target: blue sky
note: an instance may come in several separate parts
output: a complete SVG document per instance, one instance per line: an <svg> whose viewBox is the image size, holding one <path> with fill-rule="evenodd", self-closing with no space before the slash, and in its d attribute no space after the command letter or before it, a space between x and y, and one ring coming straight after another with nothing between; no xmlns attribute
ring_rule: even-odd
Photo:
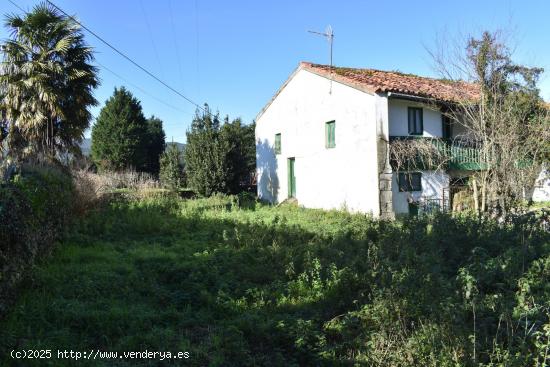
<svg viewBox="0 0 550 367"><path fill-rule="evenodd" d="M240 116L246 122L250 122L298 64L302 60L328 64L328 44L323 38L309 34L307 30L324 30L329 23L335 32L334 63L340 66L368 67L386 70L394 70L436 77L426 46L433 45L436 34L479 34L482 30L504 28L512 31L516 61L532 66L544 67L547 71L540 84L543 97L550 101L550 1L386 1L285 1L135 0L55 0L56 4L69 13L74 14L86 25L171 85L198 103L208 102L212 108L233 118ZM92 109L95 116L116 86L124 85L140 99L146 116L153 114L163 119L167 138L183 142L194 112L195 107L159 84L88 34L87 40L96 50L102 84L95 92L101 106ZM1 14L20 11L6 0L1 0L0 7ZM38 1L14 0L23 8L30 9ZM7 38L7 31L2 28L0 38Z"/></svg>

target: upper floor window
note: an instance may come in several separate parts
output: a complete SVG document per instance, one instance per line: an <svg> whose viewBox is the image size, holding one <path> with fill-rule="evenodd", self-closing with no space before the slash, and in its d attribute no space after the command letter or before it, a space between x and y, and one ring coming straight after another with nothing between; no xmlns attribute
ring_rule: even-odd
<svg viewBox="0 0 550 367"><path fill-rule="evenodd" d="M422 175L421 172L403 173L399 173L398 182L399 192L405 192L422 191L421 179Z"/></svg>
<svg viewBox="0 0 550 367"><path fill-rule="evenodd" d="M330 121L325 123L325 147L328 148L335 148L335 121Z"/></svg>
<svg viewBox="0 0 550 367"><path fill-rule="evenodd" d="M409 135L423 135L423 112L422 108L412 107L408 107L408 125Z"/></svg>
<svg viewBox="0 0 550 367"><path fill-rule="evenodd" d="M274 151L275 149L275 154L281 154L281 133L277 133L276 135L275 133L275 144Z"/></svg>

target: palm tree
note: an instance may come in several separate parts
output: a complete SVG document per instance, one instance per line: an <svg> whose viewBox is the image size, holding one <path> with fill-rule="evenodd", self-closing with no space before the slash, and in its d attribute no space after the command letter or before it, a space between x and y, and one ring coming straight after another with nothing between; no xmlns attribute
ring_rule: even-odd
<svg viewBox="0 0 550 367"><path fill-rule="evenodd" d="M89 127L92 116L87 107L98 104L93 95L93 89L98 86L97 68L90 63L94 60L93 50L84 42L84 36L78 24L71 18L61 14L54 8L42 2L22 17L18 15L6 15L5 25L10 31L10 38L2 45L3 59L0 70L0 93L3 97L1 108L7 124L8 135L6 139L11 154L17 157L44 157L55 158L57 154L67 152L79 153L79 146L85 130Z"/></svg>

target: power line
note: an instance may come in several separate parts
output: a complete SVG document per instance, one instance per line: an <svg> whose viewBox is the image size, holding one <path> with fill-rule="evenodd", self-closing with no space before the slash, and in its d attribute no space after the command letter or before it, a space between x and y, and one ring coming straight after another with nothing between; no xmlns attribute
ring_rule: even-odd
<svg viewBox="0 0 550 367"><path fill-rule="evenodd" d="M198 9L198 0L195 0L194 4L195 6L195 23L196 45L196 65L197 85L198 93L199 97L201 95L200 82L201 82L199 64L199 30Z"/></svg>
<svg viewBox="0 0 550 367"><path fill-rule="evenodd" d="M12 0L8 0L9 2L20 10L24 12L25 13L27 13L27 11L25 10L16 3L13 1Z"/></svg>
<svg viewBox="0 0 550 367"><path fill-rule="evenodd" d="M46 0L50 5L54 7L66 16L72 19L75 23L79 25L100 41L138 68L173 92L181 97L205 113L210 114L210 112L168 84L125 54L89 28L67 13L51 1L50 0Z"/></svg>
<svg viewBox="0 0 550 367"><path fill-rule="evenodd" d="M168 107L183 113L188 113L188 112L169 103L161 99L150 93L144 89L133 83L111 69L102 64L96 59L95 62L97 64L103 69L109 72L126 83L127 84L140 91L144 94L152 98ZM10 3L26 14L30 14L29 13L11 0L8 0ZM94 116L94 119L97 119L97 116Z"/></svg>
<svg viewBox="0 0 550 367"><path fill-rule="evenodd" d="M159 56L158 50L156 46L156 43L154 39L152 30L147 14L147 12L143 3L143 0L140 0L140 2L142 13L144 17L148 32L150 40L151 40L153 50L162 78L164 79L165 77L160 57Z"/></svg>
<svg viewBox="0 0 550 367"><path fill-rule="evenodd" d="M133 83L129 81L125 78L119 74L95 60L95 64L96 63L103 69L104 69L109 72L123 81L127 84L140 91L146 95L165 105L166 106L183 113L187 113L189 112L170 104L150 93L144 89Z"/></svg>
<svg viewBox="0 0 550 367"><path fill-rule="evenodd" d="M183 85L183 77L182 66L180 58L180 50L176 34L176 28L175 26L173 13L172 2L171 0L168 0L169 15L170 17L172 34L175 46L176 59L178 63L180 81Z"/></svg>

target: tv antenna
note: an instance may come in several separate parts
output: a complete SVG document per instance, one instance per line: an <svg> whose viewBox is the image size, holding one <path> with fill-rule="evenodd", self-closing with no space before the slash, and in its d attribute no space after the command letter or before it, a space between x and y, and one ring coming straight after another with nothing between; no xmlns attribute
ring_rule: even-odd
<svg viewBox="0 0 550 367"><path fill-rule="evenodd" d="M322 36L326 38L329 43L329 53L330 65L329 69L330 73L330 87L329 94L331 94L332 90L333 65L333 47L334 35L332 27L329 24L324 32L320 32L308 30L308 32L314 34Z"/></svg>

